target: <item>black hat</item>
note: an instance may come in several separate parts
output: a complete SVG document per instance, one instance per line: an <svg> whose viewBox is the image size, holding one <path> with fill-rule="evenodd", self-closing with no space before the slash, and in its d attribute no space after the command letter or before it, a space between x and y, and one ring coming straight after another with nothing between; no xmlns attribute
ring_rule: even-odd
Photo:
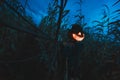
<svg viewBox="0 0 120 80"><path fill-rule="evenodd" d="M72 33L76 33L80 32L83 33L82 27L78 24L73 24L71 29Z"/></svg>

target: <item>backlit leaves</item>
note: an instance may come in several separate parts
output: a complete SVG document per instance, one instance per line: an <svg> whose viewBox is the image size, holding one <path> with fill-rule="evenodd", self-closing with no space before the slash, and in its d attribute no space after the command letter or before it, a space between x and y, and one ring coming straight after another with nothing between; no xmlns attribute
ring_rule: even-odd
<svg viewBox="0 0 120 80"><path fill-rule="evenodd" d="M114 6L118 4L119 2L120 4L120 0L118 0L111 6Z"/></svg>

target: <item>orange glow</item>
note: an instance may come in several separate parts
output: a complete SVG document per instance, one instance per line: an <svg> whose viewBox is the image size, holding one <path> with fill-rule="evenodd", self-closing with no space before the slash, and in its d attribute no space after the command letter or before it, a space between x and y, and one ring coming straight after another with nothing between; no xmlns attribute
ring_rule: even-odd
<svg viewBox="0 0 120 80"><path fill-rule="evenodd" d="M84 33L83 36L80 31L78 34L73 33L72 36L76 41L82 41L85 37Z"/></svg>
<svg viewBox="0 0 120 80"><path fill-rule="evenodd" d="M81 32L79 32L78 35L81 35Z"/></svg>

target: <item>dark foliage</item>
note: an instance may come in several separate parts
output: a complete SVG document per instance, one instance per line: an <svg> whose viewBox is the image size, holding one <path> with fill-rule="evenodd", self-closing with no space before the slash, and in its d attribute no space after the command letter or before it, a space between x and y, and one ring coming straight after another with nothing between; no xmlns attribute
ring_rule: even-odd
<svg viewBox="0 0 120 80"><path fill-rule="evenodd" d="M68 19L67 15L69 12L69 10L64 10L67 3L67 0L61 0L60 4L59 5L59 0L53 0L53 3L50 3L48 7L48 16L43 17L43 18L40 23L39 28L36 27L31 17L30 16L26 16L25 10L28 1L26 0L25 5L26 6L22 6L20 2L17 0L0 0L0 80L73 80L90 80L88 79L95 80L120 80L120 28L120 24L119 15L120 9L115 10L111 14L110 9L107 5L104 5L104 9L103 16L101 19L101 21L97 20L93 21L93 23L97 23L92 27L84 27L88 24L83 21L85 17L86 16L83 16L81 11L80 9L80 14L76 15L76 17L80 19L78 19L77 23L81 25L81 28L74 27L72 30L67 29L69 17ZM75 32L74 28L78 30L77 32L82 30L84 34L85 32L85 39L81 42L73 42L69 39L71 39L68 35L69 31L71 32ZM105 35L103 30L105 27L109 30L108 31L106 35ZM113 4L113 7L120 2L118 1ZM79 5L81 6L83 1L81 0L80 0ZM113 16L112 14L117 14Z"/></svg>

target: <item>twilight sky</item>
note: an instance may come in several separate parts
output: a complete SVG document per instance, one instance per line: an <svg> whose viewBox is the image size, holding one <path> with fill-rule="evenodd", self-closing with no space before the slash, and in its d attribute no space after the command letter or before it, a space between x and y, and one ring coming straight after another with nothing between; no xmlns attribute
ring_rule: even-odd
<svg viewBox="0 0 120 80"><path fill-rule="evenodd" d="M116 6L112 7L112 5L118 0L83 0L82 11L86 18L86 21L90 24L92 20L96 20L100 19L102 13L103 5L103 4L107 4L109 7L111 12L114 10L118 9L119 7L120 9L120 4L119 2ZM35 21L36 24L40 24L39 23L42 17L45 17L43 16L47 15L47 11L48 3L52 0L27 0L29 1L28 6L30 7L27 7L26 12L27 10L28 14L32 16L34 21ZM66 8L67 9L71 10L70 11L70 12L69 14L72 21L70 22L73 23L74 21L74 13L75 13L77 12L75 11L79 9L79 5L75 3L79 1L80 0L68 0L68 2ZM25 0L20 0L23 4L24 5Z"/></svg>

